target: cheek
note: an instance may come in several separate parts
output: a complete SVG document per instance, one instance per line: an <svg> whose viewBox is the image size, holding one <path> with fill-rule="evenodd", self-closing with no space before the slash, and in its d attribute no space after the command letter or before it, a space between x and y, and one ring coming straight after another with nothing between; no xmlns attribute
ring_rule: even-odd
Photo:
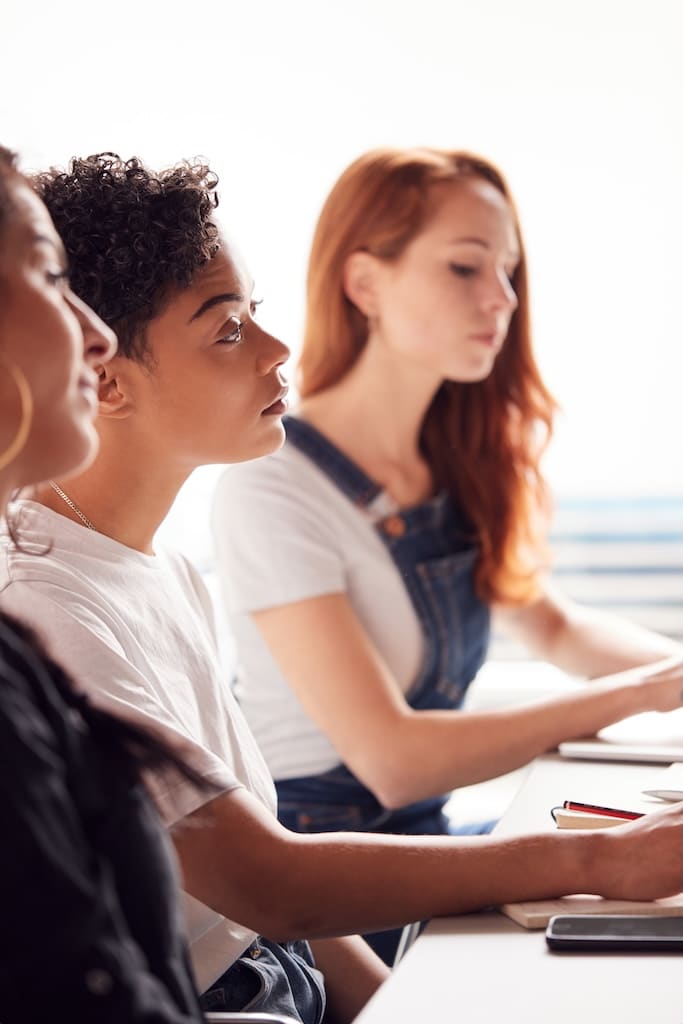
<svg viewBox="0 0 683 1024"><path fill-rule="evenodd" d="M52 309L52 316L40 318L40 330L34 334L34 340L38 343L40 366L36 366L36 397L39 393L56 403L67 401L73 398L77 390L77 382L83 366L83 344L82 333L72 330L72 324L67 322Z"/></svg>
<svg viewBox="0 0 683 1024"><path fill-rule="evenodd" d="M390 337L403 347L412 347L429 328L432 319L431 306L428 300L423 300L421 293L415 292L413 287L407 285L401 288L400 282L397 287L384 303L379 316L380 322L387 330Z"/></svg>

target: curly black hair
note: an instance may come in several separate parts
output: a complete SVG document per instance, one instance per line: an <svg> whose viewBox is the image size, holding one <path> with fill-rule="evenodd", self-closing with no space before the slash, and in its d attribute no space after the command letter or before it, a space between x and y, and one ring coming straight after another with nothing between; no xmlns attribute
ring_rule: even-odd
<svg viewBox="0 0 683 1024"><path fill-rule="evenodd" d="M33 176L32 183L48 209L67 250L71 288L117 333L121 354L142 362L149 356L145 329L175 291L189 286L197 270L214 256L219 249L218 228L211 218L218 204L217 177L202 160L184 161L159 173L147 169L137 156L124 161L117 154L106 152L71 160L67 171L53 169Z"/></svg>

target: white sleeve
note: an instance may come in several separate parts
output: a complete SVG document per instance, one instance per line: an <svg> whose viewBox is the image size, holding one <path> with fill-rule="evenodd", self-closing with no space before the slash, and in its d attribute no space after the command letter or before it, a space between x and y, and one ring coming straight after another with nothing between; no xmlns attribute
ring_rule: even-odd
<svg viewBox="0 0 683 1024"><path fill-rule="evenodd" d="M29 625L50 655L73 679L77 688L85 692L96 705L123 719L133 722L158 736L178 753L208 784L207 790L198 789L188 781L164 773L148 778L148 783L163 818L168 825L183 818L219 794L241 787L241 783L221 759L194 739L184 725L156 695L143 674L127 659L124 648L107 622L108 611L55 584L43 581L21 582L16 580L2 590L2 607L4 611Z"/></svg>
<svg viewBox="0 0 683 1024"><path fill-rule="evenodd" d="M230 467L219 480L214 500L212 523L218 570L227 607L233 613L245 613L332 593L340 593L346 589L346 571L328 504L321 499L319 491L297 476L298 467L282 459L268 458Z"/></svg>

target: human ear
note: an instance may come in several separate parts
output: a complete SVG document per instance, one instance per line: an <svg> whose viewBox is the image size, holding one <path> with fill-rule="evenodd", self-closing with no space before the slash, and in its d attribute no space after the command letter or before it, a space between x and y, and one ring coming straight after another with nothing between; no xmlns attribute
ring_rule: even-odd
<svg viewBox="0 0 683 1024"><path fill-rule="evenodd" d="M350 254L345 261L342 280L344 292L348 298L364 316L369 317L376 315L376 289L378 268L376 258L367 252L357 251Z"/></svg>
<svg viewBox="0 0 683 1024"><path fill-rule="evenodd" d="M108 362L95 368L99 379L99 415L111 419L120 419L125 418L130 414L134 407L132 399L133 391L131 376L135 365L131 360L124 357L115 357Z"/></svg>

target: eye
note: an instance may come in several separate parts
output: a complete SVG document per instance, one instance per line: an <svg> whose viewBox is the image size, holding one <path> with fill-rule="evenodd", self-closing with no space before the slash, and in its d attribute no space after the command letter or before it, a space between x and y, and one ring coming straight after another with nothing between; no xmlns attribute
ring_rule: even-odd
<svg viewBox="0 0 683 1024"><path fill-rule="evenodd" d="M462 278L469 278L473 276L477 273L477 268L472 266L454 263L450 263L449 268L453 274Z"/></svg>
<svg viewBox="0 0 683 1024"><path fill-rule="evenodd" d="M49 270L44 273L48 282L48 283L54 286L61 285L68 285L68 272L65 268L61 270Z"/></svg>
<svg viewBox="0 0 683 1024"><path fill-rule="evenodd" d="M256 316L257 311L258 307L263 303L263 299L256 300L252 300L250 307L250 314L252 318Z"/></svg>
<svg viewBox="0 0 683 1024"><path fill-rule="evenodd" d="M236 315L231 315L225 324L229 328L227 332L217 339L217 344L234 345L240 343L243 339L243 329L246 323L240 320Z"/></svg>

